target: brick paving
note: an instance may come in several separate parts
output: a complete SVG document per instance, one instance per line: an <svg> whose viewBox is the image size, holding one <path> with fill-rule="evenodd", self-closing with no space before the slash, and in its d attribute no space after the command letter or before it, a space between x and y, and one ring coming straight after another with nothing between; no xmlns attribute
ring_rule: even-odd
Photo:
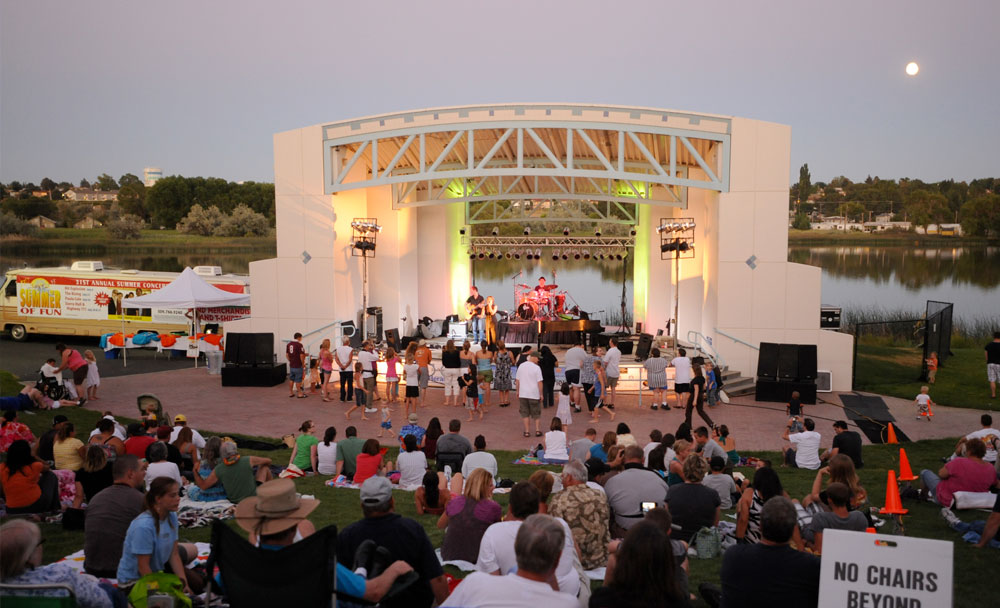
<svg viewBox="0 0 1000 608"><path fill-rule="evenodd" d="M289 399L287 384L270 388L248 387L222 387L220 376L209 375L203 367L101 379L100 401L87 404L88 409L110 410L117 415L137 417L136 396L144 392L157 395L171 414L184 413L194 428L278 438L296 431L304 420L313 419L320 430L331 425L336 426L340 437L348 424L356 425L361 437L374 437L379 427L379 415L369 415L369 421L361 421L357 410L349 423L343 417L348 405L338 402L324 403L318 393L306 399ZM757 402L750 395L733 398L731 404L706 409L715 422L729 427L738 449L779 449L786 444L781 438L786 419L783 404ZM439 417L445 429L451 417L463 420L462 433L469 437L484 433L491 449L526 450L538 443L537 437L524 438L516 404L508 408L491 407L483 421L466 422L465 409L443 406L443 389L430 388L427 398L427 406L419 410L422 426L433 416ZM914 420L914 408L911 401L890 397L883 397L891 412L911 439L955 437L979 428L980 410L937 406L932 423ZM637 408L637 395L618 395L615 421L611 422L605 412L596 427L599 436L624 420L642 444L653 428L672 433L683 420L683 410L652 411L647 408L652 396L643 395L643 409ZM846 418L837 392L820 395L827 403L806 407L806 415L815 418L826 448L832 441L831 421ZM573 414L570 438L579 438L590 424L588 413ZM393 409L393 427L397 430L405 423L401 405ZM555 412L553 408L542 411L543 431ZM702 423L695 412L694 426Z"/></svg>

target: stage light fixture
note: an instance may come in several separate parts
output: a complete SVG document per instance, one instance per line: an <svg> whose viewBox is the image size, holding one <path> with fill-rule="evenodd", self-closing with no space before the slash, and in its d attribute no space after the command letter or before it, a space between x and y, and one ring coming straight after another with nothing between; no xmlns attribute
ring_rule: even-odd
<svg viewBox="0 0 1000 608"><path fill-rule="evenodd" d="M466 228L463 227L459 229L459 232L461 236L465 236L466 234Z"/></svg>
<svg viewBox="0 0 1000 608"><path fill-rule="evenodd" d="M637 233L637 231L635 225L630 228L629 235L635 237Z"/></svg>
<svg viewBox="0 0 1000 608"><path fill-rule="evenodd" d="M492 259L491 260L496 258L496 256L495 252L491 251L488 254L488 259Z"/></svg>
<svg viewBox="0 0 1000 608"><path fill-rule="evenodd" d="M578 250L573 250L573 256L574 260L577 260L581 259L581 252Z"/></svg>
<svg viewBox="0 0 1000 608"><path fill-rule="evenodd" d="M565 236L569 236L570 232L570 231L569 227L564 227L563 230L563 235Z"/></svg>
<svg viewBox="0 0 1000 608"><path fill-rule="evenodd" d="M515 251L512 255L514 260L520 260L521 256L521 255L519 252Z"/></svg>
<svg viewBox="0 0 1000 608"><path fill-rule="evenodd" d="M534 253L534 259L539 260L541 259L541 251L540 249L536 249Z"/></svg>
<svg viewBox="0 0 1000 608"><path fill-rule="evenodd" d="M486 255L483 251L479 251L477 255L477 259L481 260L485 259Z"/></svg>
<svg viewBox="0 0 1000 608"><path fill-rule="evenodd" d="M569 256L567 252L565 251L563 251L560 256L562 260L567 260Z"/></svg>
<svg viewBox="0 0 1000 608"><path fill-rule="evenodd" d="M525 226L523 232L524 235L527 236L531 234L531 228L527 226Z"/></svg>
<svg viewBox="0 0 1000 608"><path fill-rule="evenodd" d="M509 251L508 251L504 253L504 258L510 260L508 259L512 259L513 256L511 252Z"/></svg>
<svg viewBox="0 0 1000 608"><path fill-rule="evenodd" d="M623 259L623 255L619 252L615 254L615 260L617 260L619 261Z"/></svg>
<svg viewBox="0 0 1000 608"><path fill-rule="evenodd" d="M591 255L589 251L590 250L584 250L582 254L584 260L589 260L591 259Z"/></svg>
<svg viewBox="0 0 1000 608"><path fill-rule="evenodd" d="M493 227L491 232L492 236L497 236L499 235L499 231L498 227Z"/></svg>
<svg viewBox="0 0 1000 608"><path fill-rule="evenodd" d="M553 250L552 255L552 259L554 260L558 260L559 258L559 253L557 250Z"/></svg>
<svg viewBox="0 0 1000 608"><path fill-rule="evenodd" d="M470 252L469 255L470 260L475 259L476 259L476 253L474 252Z"/></svg>
<svg viewBox="0 0 1000 608"><path fill-rule="evenodd" d="M594 232L595 236L600 237L602 234L601 228L599 227L597 227Z"/></svg>

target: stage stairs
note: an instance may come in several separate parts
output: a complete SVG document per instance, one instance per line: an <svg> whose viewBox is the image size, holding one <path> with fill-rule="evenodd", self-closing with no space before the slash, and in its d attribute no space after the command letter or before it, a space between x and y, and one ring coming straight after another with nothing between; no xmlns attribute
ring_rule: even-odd
<svg viewBox="0 0 1000 608"><path fill-rule="evenodd" d="M700 357L712 360L718 368L722 369L723 388L730 397L735 397L755 393L755 380L751 377L744 377L739 371L731 370L711 347L703 348L704 342L698 339L700 335L692 342L687 342L683 340L678 341L679 345L687 350L689 358Z"/></svg>

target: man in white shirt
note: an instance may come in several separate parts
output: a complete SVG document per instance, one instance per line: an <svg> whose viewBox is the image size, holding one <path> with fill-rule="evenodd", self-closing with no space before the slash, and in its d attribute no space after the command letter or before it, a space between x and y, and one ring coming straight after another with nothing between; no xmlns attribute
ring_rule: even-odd
<svg viewBox="0 0 1000 608"><path fill-rule="evenodd" d="M677 405L674 407L682 409L685 408L691 390L692 368L691 360L686 355L686 350L682 348L678 350L678 356L671 360L670 365L675 368L675 391L677 398Z"/></svg>
<svg viewBox="0 0 1000 608"><path fill-rule="evenodd" d="M504 576L521 567L517 555L517 541L519 530L527 518L537 515L539 500L538 489L528 482L522 481L514 485L510 493L509 514L514 521L504 521L493 524L486 530L481 541L476 567L477 572ZM571 530L563 519L552 518L565 532L555 571L555 577L561 592L570 594L575 599L580 590L580 579L574 563L579 561L575 547Z"/></svg>
<svg viewBox="0 0 1000 608"><path fill-rule="evenodd" d="M781 438L791 442L793 446L785 452L786 463L790 466L806 469L818 470L822 464L819 455L821 436L815 429L815 422L810 418L805 418L803 424L806 430L799 433L790 433L793 422L789 422Z"/></svg>
<svg viewBox="0 0 1000 608"><path fill-rule="evenodd" d="M566 352L564 365L566 381L571 384L571 392L570 399L577 413L581 412L583 401L582 386L580 382L580 374L587 355L586 351L583 347L583 342L578 338L573 347Z"/></svg>
<svg viewBox="0 0 1000 608"><path fill-rule="evenodd" d="M981 417L981 429L970 433L960 440L956 446L955 453L952 458L965 456L965 443L972 439L980 439L986 444L986 453L982 460L991 463L996 463L998 454L996 447L997 440L1000 440L1000 430L991 427L993 422L991 415L984 413Z"/></svg>
<svg viewBox="0 0 1000 608"><path fill-rule="evenodd" d="M616 338L610 338L609 343L609 347L603 358L603 363L608 387L604 387L603 399L604 404L607 408L613 410L616 396L616 389L620 374L620 366L621 352L617 347L618 342Z"/></svg>
<svg viewBox="0 0 1000 608"><path fill-rule="evenodd" d="M353 349L350 345L350 337L344 337L341 346L338 346L335 351L335 358L338 366L340 378L340 401L342 402L354 400L353 389Z"/></svg>
<svg viewBox="0 0 1000 608"><path fill-rule="evenodd" d="M176 440L178 435L183 428L187 427L186 415L179 414L174 417L174 424L169 441L171 444ZM191 427L192 435L192 443L200 450L204 448L206 444L204 437L196 430Z"/></svg>
<svg viewBox="0 0 1000 608"><path fill-rule="evenodd" d="M575 596L553 590L548 582L557 571L567 534L559 521L547 515L533 514L523 522L509 522L519 525L513 544L517 570L514 574L494 576L490 573L474 572L464 579L442 605L446 608L541 608L575 608L581 605Z"/></svg>
<svg viewBox="0 0 1000 608"><path fill-rule="evenodd" d="M486 451L486 441L484 435L477 435L474 440L474 444L475 452L467 455L463 460L461 473L464 479L468 478L472 471L478 468L482 468L490 472L493 477L495 484L498 472L498 465L496 459L493 455Z"/></svg>
<svg viewBox="0 0 1000 608"><path fill-rule="evenodd" d="M375 366L378 360L378 356L373 351L373 344L367 341L362 344L362 349L358 354L358 360L362 365L362 377L364 384L364 388L368 395L376 395L376 385ZM365 411L369 413L376 411L373 405L371 398L367 404Z"/></svg>
<svg viewBox="0 0 1000 608"><path fill-rule="evenodd" d="M644 457L644 466L648 467L649 457L650 452L652 451L661 444L663 436L661 431L657 429L653 429L649 435L650 441L643 447Z"/></svg>
<svg viewBox="0 0 1000 608"><path fill-rule="evenodd" d="M125 428L115 420L114 416L109 412L105 412L103 418L112 421L114 424L113 436L124 442L127 437ZM99 429L95 427L90 434L90 438L101 433Z"/></svg>
<svg viewBox="0 0 1000 608"><path fill-rule="evenodd" d="M524 427L524 437L530 437L529 419L534 419L535 425L535 437L541 437L540 422L541 411L540 402L543 380L541 371L538 365L538 357L532 353L529 359L517 367L515 379L517 392L519 400L519 411Z"/></svg>

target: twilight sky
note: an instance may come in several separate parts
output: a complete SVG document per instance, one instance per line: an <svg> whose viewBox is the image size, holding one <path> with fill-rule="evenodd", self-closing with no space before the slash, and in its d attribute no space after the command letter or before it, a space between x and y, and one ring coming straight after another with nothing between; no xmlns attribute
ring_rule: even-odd
<svg viewBox="0 0 1000 608"><path fill-rule="evenodd" d="M842 0L827 2L725 0L720 2L549 0L494 2L447 0L359 2L230 0L165 2L2 0L0 7L0 180L40 181L43 176L75 182L101 174L141 173L144 166L161 166L165 174L216 176L234 180L273 181L272 136L275 132L366 115L436 106L508 102L573 102L633 105L740 116L789 124L793 132L790 182L805 161L817 181L843 174L857 181L866 176L969 179L1000 174L1000 35L1000 1L966 0L950 4L923 0ZM920 75L908 78L903 67L911 60L920 63Z"/></svg>

